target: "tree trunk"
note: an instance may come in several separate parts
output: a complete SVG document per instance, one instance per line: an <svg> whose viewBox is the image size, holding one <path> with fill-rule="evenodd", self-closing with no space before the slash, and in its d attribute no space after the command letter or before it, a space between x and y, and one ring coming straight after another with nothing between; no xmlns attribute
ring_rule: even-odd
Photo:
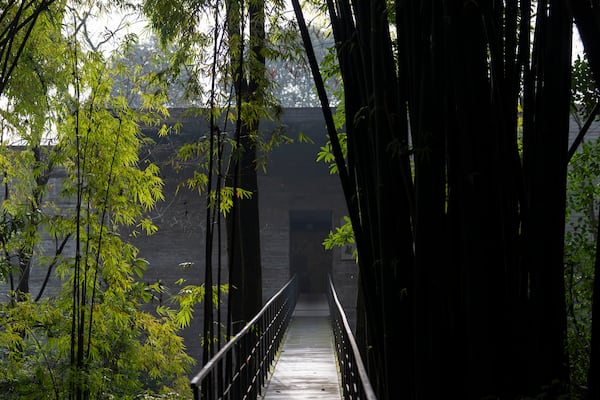
<svg viewBox="0 0 600 400"><path fill-rule="evenodd" d="M239 120L236 129L236 139L238 147L232 153L232 168L228 173L229 186L234 188L233 208L227 224L228 234L228 250L230 270L230 293L229 297L230 321L234 333L238 332L262 308L262 272L260 246L260 232L256 162L259 121L244 118L242 104L249 101L260 105L262 101L265 73L265 59L264 55L265 27L264 0L249 2L249 28L250 36L249 45L250 55L248 59L249 81L245 77L243 41L238 55L231 49L231 64L235 70L233 75L236 94L238 100L237 109ZM241 36L243 28L242 14L239 3L233 0L228 3L228 33L230 41ZM251 199L239 199L235 192L238 187L252 193Z"/></svg>
<svg viewBox="0 0 600 400"><path fill-rule="evenodd" d="M262 285L260 239L260 228L258 208L258 186L255 166L256 150L254 141L245 129L240 141L241 147L239 157L239 187L252 193L251 199L234 199L234 206L236 210L231 212L229 218L235 218L235 221L229 221L227 225L228 229L230 264L230 286L231 318L234 334L242 329L262 307Z"/></svg>
<svg viewBox="0 0 600 400"><path fill-rule="evenodd" d="M523 156L526 196L525 219L523 227L524 249L524 262L529 274L528 314L529 349L528 381L530 394L540 394L543 387L549 387L558 383L565 384L569 381L568 366L565 348L566 338L566 313L563 262L566 196L566 177L570 107L571 20L561 0L538 3L533 60L535 91L526 93L533 97L526 101L525 118L531 118L524 126Z"/></svg>
<svg viewBox="0 0 600 400"><path fill-rule="evenodd" d="M344 87L349 170L356 186L350 195L359 209L352 225L363 239L357 241L366 321L366 342L370 375L379 398L429 399L450 396L471 399L487 397L514 398L528 391L539 395L554 378L564 384L568 378L564 346L566 324L562 271L569 95L570 28L568 16L559 0L540 3L535 48L544 51L531 60L530 47L530 1L510 0L503 2L396 2L397 58L392 54L386 1L331 0L327 1ZM518 143L519 97L524 85L525 101L526 162L522 169ZM410 142L406 127L410 120Z"/></svg>

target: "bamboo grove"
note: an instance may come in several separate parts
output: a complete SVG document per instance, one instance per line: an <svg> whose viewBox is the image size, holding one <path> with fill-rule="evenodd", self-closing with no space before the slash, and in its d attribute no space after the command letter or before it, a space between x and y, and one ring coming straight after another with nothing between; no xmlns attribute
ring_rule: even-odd
<svg viewBox="0 0 600 400"><path fill-rule="evenodd" d="M573 14L598 82L598 43L600 22L597 3L580 1L360 1L328 0L325 7L332 26L344 89L346 159L330 118L318 68L312 59L311 66L321 98L357 244L360 272L359 337L372 381L381 399L485 398L558 397L568 394L569 368L566 350L566 314L563 269L563 249L571 78L572 26ZM598 398L598 335L593 336L587 391L588 398ZM299 3L293 1L301 30L305 29ZM304 38L310 60L310 42Z"/></svg>
<svg viewBox="0 0 600 400"><path fill-rule="evenodd" d="M454 398L471 399L563 398L571 394L564 278L564 243L568 163L574 149L569 149L573 20L580 35L596 82L600 82L600 3L596 0L486 0L482 1L420 0L313 0L302 4L292 1L321 104L358 251L359 277L357 336L375 388L381 400ZM258 135L259 120L277 113L277 100L270 98L265 59L294 56L276 53L273 38L295 41L290 25L281 26L284 1L226 1L146 0L141 8L164 44L178 45L171 67L193 71L187 88L207 112L211 127L207 141L182 151L201 155L199 181L187 183L206 194L206 273L203 286L184 287L178 298L180 312L161 306L153 316L140 307L162 288L146 287L133 276L146 267L134 248L120 241L121 229L155 230L143 214L163 197L156 165L141 166L139 124L152 124L167 113L161 87L144 94L141 111L130 108L125 97L112 97L109 81L114 78L101 52L83 53L78 34L84 25L68 1L8 1L0 2L0 95L11 99L4 116L25 140L25 152L15 152L2 141L0 159L4 177L1 242L5 253L1 273L13 280L7 249L17 254L24 277L39 226L50 226L58 244L51 266L67 277L61 302L52 303L28 293L27 280L22 278L9 305L2 305L0 343L11 351L18 369L3 369L2 384L12 398L35 397L29 388L34 381L53 398L88 399L145 394L175 398L190 364L177 331L188 323L194 305L204 300L204 363L220 347L223 331L228 338L259 309L262 295L256 180L257 150L267 148ZM335 52L343 85L344 133L337 130L301 8L309 2L322 11L335 39ZM49 174L59 164L67 171L65 195L76 200L74 213L36 220ZM594 280L591 355L586 386L580 388L588 399L600 399L599 280ZM46 147L39 133L56 123L59 145ZM221 296L227 294L226 280L233 286L225 320L221 322ZM221 248L228 246L230 277L221 277ZM221 243L221 213L227 216L227 245ZM73 258L62 254L67 241L75 241ZM218 252L217 278L212 276L213 250ZM600 277L600 251L596 251L595 275ZM32 233L26 242L14 232ZM18 223L29 229L6 230ZM21 179L27 187L8 186ZM26 208L14 205L20 195ZM208 35L200 23L211 25ZM222 132L235 132L228 140Z"/></svg>
<svg viewBox="0 0 600 400"><path fill-rule="evenodd" d="M115 75L130 75L137 92L146 79L89 44L81 33L94 6L90 3L73 4L61 1L0 1L1 111L0 167L2 174L0 225L0 277L9 287L0 303L0 397L8 399L57 399L130 398L140 395L164 398L187 389L186 374L194 360L187 356L174 310L164 306L151 313L143 307L163 291L159 284L148 285L139 279L149 263L139 257L138 250L128 242L125 235L151 234L157 230L147 213L163 198L163 183L156 165L140 158L140 149L145 142L140 133L140 124L155 124L168 113L156 85L152 94L145 94L142 107L135 109L129 106L126 93L112 93ZM46 272L41 287L29 286L30 272L35 266ZM44 254L43 236L53 243Z"/></svg>

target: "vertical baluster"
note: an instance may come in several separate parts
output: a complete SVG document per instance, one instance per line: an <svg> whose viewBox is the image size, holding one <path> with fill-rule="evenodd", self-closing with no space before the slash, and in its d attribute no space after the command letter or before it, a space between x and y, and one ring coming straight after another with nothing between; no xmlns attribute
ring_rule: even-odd
<svg viewBox="0 0 600 400"><path fill-rule="evenodd" d="M219 398L223 398L224 387L223 386L223 360L219 360L217 366L216 365L217 383L217 391L219 394Z"/></svg>
<svg viewBox="0 0 600 400"><path fill-rule="evenodd" d="M234 352L232 355L231 373L232 375L231 380L232 378L232 400L236 399L240 399L240 394L239 359L239 355L241 343L237 342L234 347Z"/></svg>

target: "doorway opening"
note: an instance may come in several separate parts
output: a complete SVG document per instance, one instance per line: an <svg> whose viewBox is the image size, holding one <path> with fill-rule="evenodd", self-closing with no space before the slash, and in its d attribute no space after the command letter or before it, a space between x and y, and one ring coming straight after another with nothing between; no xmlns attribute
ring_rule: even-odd
<svg viewBox="0 0 600 400"><path fill-rule="evenodd" d="M326 251L322 244L332 228L332 212L328 210L304 210L300 211L290 211L290 276L297 275L300 293L325 293L327 286L327 278L332 268L332 255L330 251Z"/></svg>

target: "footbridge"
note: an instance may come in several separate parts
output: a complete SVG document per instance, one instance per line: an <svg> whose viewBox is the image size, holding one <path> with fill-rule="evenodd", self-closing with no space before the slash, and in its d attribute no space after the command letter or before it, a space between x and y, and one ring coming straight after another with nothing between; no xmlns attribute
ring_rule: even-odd
<svg viewBox="0 0 600 400"><path fill-rule="evenodd" d="M253 399L273 400L318 399L330 400L349 399L376 400L347 320L330 277L327 295L298 294L298 280L294 277L268 301L260 312L202 368L190 382L196 400L232 400Z"/></svg>

